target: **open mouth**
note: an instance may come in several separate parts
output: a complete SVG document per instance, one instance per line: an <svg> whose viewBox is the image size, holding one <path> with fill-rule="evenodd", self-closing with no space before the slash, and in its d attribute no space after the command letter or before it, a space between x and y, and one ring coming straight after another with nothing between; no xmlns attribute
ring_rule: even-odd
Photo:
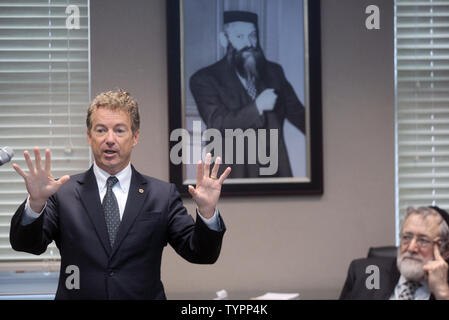
<svg viewBox="0 0 449 320"><path fill-rule="evenodd" d="M113 150L104 150L105 151L103 151L105 155L106 153L106 156L111 156L117 154L117 151Z"/></svg>

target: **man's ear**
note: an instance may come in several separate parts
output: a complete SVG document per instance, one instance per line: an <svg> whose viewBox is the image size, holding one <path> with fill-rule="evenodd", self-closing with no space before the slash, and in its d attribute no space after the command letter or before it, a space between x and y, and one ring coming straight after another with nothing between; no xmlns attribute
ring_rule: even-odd
<svg viewBox="0 0 449 320"><path fill-rule="evenodd" d="M89 146L91 146L91 136L90 131L87 127L87 138Z"/></svg>
<svg viewBox="0 0 449 320"><path fill-rule="evenodd" d="M220 32L219 37L219 39L220 43L223 48L227 49L229 42L224 32Z"/></svg>
<svg viewBox="0 0 449 320"><path fill-rule="evenodd" d="M135 147L136 146L139 140L140 134L140 130L138 130L134 133L133 140L134 138L133 147Z"/></svg>

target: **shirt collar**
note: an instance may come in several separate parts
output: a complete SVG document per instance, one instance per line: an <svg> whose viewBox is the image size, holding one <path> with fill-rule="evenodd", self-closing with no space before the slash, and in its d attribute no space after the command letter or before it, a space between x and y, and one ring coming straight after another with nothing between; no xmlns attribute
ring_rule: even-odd
<svg viewBox="0 0 449 320"><path fill-rule="evenodd" d="M131 166L130 162L125 168L115 175L119 181L117 185L124 193L128 192L131 180L132 173ZM98 165L94 162L93 166L93 170L96 178L99 189L101 191L107 188L106 185L106 181L111 175L105 171L98 167Z"/></svg>

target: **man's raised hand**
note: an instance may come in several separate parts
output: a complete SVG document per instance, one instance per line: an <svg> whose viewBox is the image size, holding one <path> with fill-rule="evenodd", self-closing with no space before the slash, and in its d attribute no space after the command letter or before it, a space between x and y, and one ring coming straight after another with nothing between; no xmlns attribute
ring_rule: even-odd
<svg viewBox="0 0 449 320"><path fill-rule="evenodd" d="M35 162L34 166L29 153L26 149L24 155L29 171L28 173L25 172L14 162L13 167L19 175L21 175L25 181L26 187L30 197L29 202L31 209L35 212L39 212L43 209L48 198L57 192L61 186L67 182L70 178L67 174L56 181L51 174L51 151L46 148L45 155L45 165L42 169L42 161L40 151L38 147L34 147Z"/></svg>
<svg viewBox="0 0 449 320"><path fill-rule="evenodd" d="M219 199L223 182L229 175L231 171L230 166L225 170L219 178L217 176L221 160L218 156L211 171L210 172L211 156L210 152L206 156L204 167L202 161L199 162L197 166L197 180L196 187L189 185L188 190L198 207L198 210L201 215L207 219L212 217Z"/></svg>
<svg viewBox="0 0 449 320"><path fill-rule="evenodd" d="M434 294L435 298L439 300L441 299L448 300L449 298L449 287L447 281L448 264L446 262L443 258L440 253L439 246L435 243L433 247L434 255L434 259L426 263L423 268L427 276L430 291Z"/></svg>

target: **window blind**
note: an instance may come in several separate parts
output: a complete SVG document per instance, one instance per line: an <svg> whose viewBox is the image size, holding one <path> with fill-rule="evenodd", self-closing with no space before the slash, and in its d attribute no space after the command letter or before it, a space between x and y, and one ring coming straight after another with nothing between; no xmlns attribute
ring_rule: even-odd
<svg viewBox="0 0 449 320"><path fill-rule="evenodd" d="M15 150L15 156L12 161L16 163L24 170L28 171L23 155L24 150L29 150L34 160L33 147L50 148L52 152L52 173L54 177L86 171L90 164L90 151L87 143L85 119L89 98L90 87L89 78L89 0L16 0L10 1L0 0L0 147L9 146ZM47 260L57 259L59 254L53 242L43 255L37 256L12 250L9 241L10 220L14 212L27 196L26 188L23 180L8 163L0 167L0 262ZM79 10L79 30L77 23L76 11L65 9L70 5L75 5Z"/></svg>
<svg viewBox="0 0 449 320"><path fill-rule="evenodd" d="M396 207L398 219L402 220L406 207L436 205L449 210L449 0L435 1L430 0L424 1L396 0L395 6L396 14L396 34L395 38L396 52Z"/></svg>

